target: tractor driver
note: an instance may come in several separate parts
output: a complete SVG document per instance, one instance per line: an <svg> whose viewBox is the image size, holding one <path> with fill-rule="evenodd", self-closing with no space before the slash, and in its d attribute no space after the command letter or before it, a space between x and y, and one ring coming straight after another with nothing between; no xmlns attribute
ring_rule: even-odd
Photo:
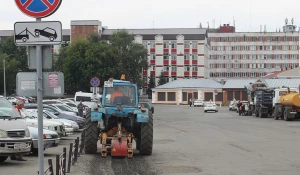
<svg viewBox="0 0 300 175"><path fill-rule="evenodd" d="M116 86L112 87L114 88L114 92L111 94L110 103L113 104L114 102L114 100L116 97L123 96L125 95L120 91L120 87Z"/></svg>

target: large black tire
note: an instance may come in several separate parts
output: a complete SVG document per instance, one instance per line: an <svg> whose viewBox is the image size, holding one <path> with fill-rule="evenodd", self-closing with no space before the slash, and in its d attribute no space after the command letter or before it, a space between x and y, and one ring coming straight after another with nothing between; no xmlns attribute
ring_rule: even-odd
<svg viewBox="0 0 300 175"><path fill-rule="evenodd" d="M141 133L139 142L140 142L138 146L139 153L142 155L150 155L152 154L153 144L153 116L151 113L149 116L149 121L146 123L142 123L141 126Z"/></svg>
<svg viewBox="0 0 300 175"><path fill-rule="evenodd" d="M276 120L280 119L279 118L278 109L276 105L275 108L273 110L273 118Z"/></svg>
<svg viewBox="0 0 300 175"><path fill-rule="evenodd" d="M98 135L97 122L92 122L91 119L91 109L88 109L86 113L86 120L84 132L85 136L84 137L84 143L85 149L84 149L86 154L93 154L97 153L97 149Z"/></svg>
<svg viewBox="0 0 300 175"><path fill-rule="evenodd" d="M7 160L8 156L0 156L0 163L1 163Z"/></svg>

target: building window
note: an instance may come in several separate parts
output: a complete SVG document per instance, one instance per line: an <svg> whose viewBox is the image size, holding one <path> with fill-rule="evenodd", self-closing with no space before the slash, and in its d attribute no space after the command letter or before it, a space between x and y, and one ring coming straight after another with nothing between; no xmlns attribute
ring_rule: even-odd
<svg viewBox="0 0 300 175"><path fill-rule="evenodd" d="M155 48L155 42L154 41L150 41L150 48Z"/></svg>
<svg viewBox="0 0 300 175"><path fill-rule="evenodd" d="M242 59L247 59L247 55L242 55Z"/></svg>
<svg viewBox="0 0 300 175"><path fill-rule="evenodd" d="M288 59L288 55L287 54L283 54L285 55L282 55L282 59Z"/></svg>
<svg viewBox="0 0 300 175"><path fill-rule="evenodd" d="M188 76L184 76L184 79L190 79L190 77Z"/></svg>
<svg viewBox="0 0 300 175"><path fill-rule="evenodd" d="M296 60L294 59L296 59L296 55L290 55L290 59Z"/></svg>
<svg viewBox="0 0 300 175"><path fill-rule="evenodd" d="M142 43L145 48L147 48L147 41L143 41Z"/></svg>
<svg viewBox="0 0 300 175"><path fill-rule="evenodd" d="M172 54L171 56L172 60L176 60L177 59L177 55L176 54Z"/></svg>
<svg viewBox="0 0 300 175"><path fill-rule="evenodd" d="M176 43L174 42L173 41L171 45L173 49L176 49L177 47Z"/></svg>
<svg viewBox="0 0 300 175"><path fill-rule="evenodd" d="M288 46L284 45L283 47L282 45L282 50L288 50Z"/></svg>
<svg viewBox="0 0 300 175"><path fill-rule="evenodd" d="M155 58L155 54L150 54L150 58L151 60L155 60L156 56Z"/></svg>
<svg viewBox="0 0 300 175"><path fill-rule="evenodd" d="M250 50L256 50L256 46L250 46Z"/></svg>
<svg viewBox="0 0 300 175"><path fill-rule="evenodd" d="M247 64L243 63L242 66L242 68L247 68Z"/></svg>
<svg viewBox="0 0 300 175"><path fill-rule="evenodd" d="M290 46L290 50L297 50L297 46L293 45L294 46Z"/></svg>
<svg viewBox="0 0 300 175"><path fill-rule="evenodd" d="M226 68L231 68L231 64L229 63L227 63L226 66Z"/></svg>
<svg viewBox="0 0 300 175"><path fill-rule="evenodd" d="M269 63L266 63L266 69L271 69L272 67L273 66Z"/></svg>
<svg viewBox="0 0 300 175"><path fill-rule="evenodd" d="M166 101L166 92L159 92L158 91L157 96L158 101Z"/></svg>
<svg viewBox="0 0 300 175"><path fill-rule="evenodd" d="M192 60L197 60L198 59L198 55L196 54L192 54Z"/></svg>
<svg viewBox="0 0 300 175"><path fill-rule="evenodd" d="M193 49L197 49L197 44L198 46L197 41L193 41L192 43L192 47Z"/></svg>
<svg viewBox="0 0 300 175"><path fill-rule="evenodd" d="M193 76L192 79L198 79L198 77L197 76Z"/></svg>
<svg viewBox="0 0 300 175"><path fill-rule="evenodd" d="M164 66L163 69L163 71L169 71L169 66Z"/></svg>
<svg viewBox="0 0 300 175"><path fill-rule="evenodd" d="M184 60L189 60L189 54L184 54Z"/></svg>
<svg viewBox="0 0 300 175"><path fill-rule="evenodd" d="M184 66L184 71L190 71L190 66Z"/></svg>
<svg viewBox="0 0 300 175"><path fill-rule="evenodd" d="M177 77L176 76L172 76L171 79L171 81L177 80Z"/></svg>
<svg viewBox="0 0 300 175"><path fill-rule="evenodd" d="M214 64L209 64L210 66L210 68L214 68Z"/></svg>
<svg viewBox="0 0 300 175"><path fill-rule="evenodd" d="M163 56L164 61L165 60L169 59L169 54L168 53L164 53Z"/></svg>
<svg viewBox="0 0 300 175"><path fill-rule="evenodd" d="M266 50L272 50L272 46L266 46Z"/></svg>
<svg viewBox="0 0 300 175"><path fill-rule="evenodd" d="M184 44L184 48L187 49L188 49L190 44L189 45L189 41L185 41Z"/></svg>
<svg viewBox="0 0 300 175"><path fill-rule="evenodd" d="M177 71L177 66L172 66L172 71L175 72Z"/></svg>
<svg viewBox="0 0 300 175"><path fill-rule="evenodd" d="M238 59L239 55L234 55L234 59L236 60L239 59L239 57Z"/></svg>
<svg viewBox="0 0 300 175"><path fill-rule="evenodd" d="M272 59L272 55L266 55L266 59ZM279 55L278 54L278 56L279 56Z"/></svg>
<svg viewBox="0 0 300 175"><path fill-rule="evenodd" d="M264 59L264 55L258 55L258 59L262 59L260 60Z"/></svg>
<svg viewBox="0 0 300 175"><path fill-rule="evenodd" d="M192 71L198 71L198 66L197 65L193 65L192 67Z"/></svg>
<svg viewBox="0 0 300 175"><path fill-rule="evenodd" d="M275 66L275 68L278 68L276 69L280 68L280 63L276 63Z"/></svg>
<svg viewBox="0 0 300 175"><path fill-rule="evenodd" d="M231 50L231 46L226 46L226 50L229 51Z"/></svg>
<svg viewBox="0 0 300 175"><path fill-rule="evenodd" d="M289 64L291 65L291 68L295 68L296 66L296 64L294 63Z"/></svg>
<svg viewBox="0 0 300 175"><path fill-rule="evenodd" d="M280 50L280 46L273 46L274 50Z"/></svg>
<svg viewBox="0 0 300 175"><path fill-rule="evenodd" d="M174 92L167 92L167 101L176 101L176 93Z"/></svg>
<svg viewBox="0 0 300 175"><path fill-rule="evenodd" d="M234 66L235 69L238 69L239 68L239 64L235 63Z"/></svg>
<svg viewBox="0 0 300 175"><path fill-rule="evenodd" d="M257 64L257 68L264 68L264 64Z"/></svg>
<svg viewBox="0 0 300 175"><path fill-rule="evenodd" d="M156 66L154 65L149 66L151 67L151 71L155 71Z"/></svg>
<svg viewBox="0 0 300 175"><path fill-rule="evenodd" d="M167 49L169 48L169 43L168 42L164 42L163 45L164 48Z"/></svg>

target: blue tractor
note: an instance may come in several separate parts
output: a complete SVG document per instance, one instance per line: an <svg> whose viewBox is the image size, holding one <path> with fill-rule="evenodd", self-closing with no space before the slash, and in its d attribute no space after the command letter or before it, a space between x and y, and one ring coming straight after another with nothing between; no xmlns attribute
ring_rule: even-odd
<svg viewBox="0 0 300 175"><path fill-rule="evenodd" d="M153 115L149 115L148 109L139 104L138 98L139 94L137 85L129 81L121 80L113 80L111 77L109 80L104 82L103 92L101 100L101 104L96 105L86 112L86 122L84 136L85 153L89 154L93 154L97 153L97 143L100 139L101 147L100 154L101 152L102 157L106 157L109 151L111 156L125 157L132 158L133 154L133 139L136 143L136 148L141 155L152 155L153 139Z"/></svg>

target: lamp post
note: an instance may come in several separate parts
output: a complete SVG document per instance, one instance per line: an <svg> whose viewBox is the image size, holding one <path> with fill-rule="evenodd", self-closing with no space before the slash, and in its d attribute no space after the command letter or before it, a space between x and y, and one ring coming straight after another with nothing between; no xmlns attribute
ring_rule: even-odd
<svg viewBox="0 0 300 175"><path fill-rule="evenodd" d="M6 97L6 70L5 63L7 62L4 60L12 55L7 55L9 56L4 57L3 62L3 69L4 83L4 97Z"/></svg>

